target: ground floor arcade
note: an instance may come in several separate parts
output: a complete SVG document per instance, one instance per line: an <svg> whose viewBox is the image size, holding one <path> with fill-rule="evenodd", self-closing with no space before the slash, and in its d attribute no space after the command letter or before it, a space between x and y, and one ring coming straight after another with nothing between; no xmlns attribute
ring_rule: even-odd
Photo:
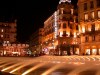
<svg viewBox="0 0 100 75"><path fill-rule="evenodd" d="M81 47L81 54L86 55L100 55L100 44L98 43L99 44L94 44L90 43L92 44L84 44L86 45L82 44Z"/></svg>

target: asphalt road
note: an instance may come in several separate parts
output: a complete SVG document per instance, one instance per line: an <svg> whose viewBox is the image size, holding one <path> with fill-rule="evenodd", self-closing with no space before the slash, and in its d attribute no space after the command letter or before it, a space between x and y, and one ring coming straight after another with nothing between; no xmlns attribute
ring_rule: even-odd
<svg viewBox="0 0 100 75"><path fill-rule="evenodd" d="M11 74L22 75L100 75L100 56L42 56L40 57L33 58L31 57L32 58L28 57L0 57L0 69L3 73L1 74L0 75L2 75L5 72L7 72ZM5 74L8 75L10 74Z"/></svg>

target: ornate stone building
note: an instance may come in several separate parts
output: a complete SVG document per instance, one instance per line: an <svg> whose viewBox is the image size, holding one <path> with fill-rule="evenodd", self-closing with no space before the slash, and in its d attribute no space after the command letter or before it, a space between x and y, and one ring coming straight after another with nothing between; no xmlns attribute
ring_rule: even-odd
<svg viewBox="0 0 100 75"><path fill-rule="evenodd" d="M78 0L78 13L79 27L80 27L79 30L80 35L81 39L81 40L80 49L81 47L80 52L82 54L91 55L95 55L99 54L100 56L100 0Z"/></svg>
<svg viewBox="0 0 100 75"><path fill-rule="evenodd" d="M72 1L68 0L61 0L58 5L57 7L57 11L54 12L44 23L44 43L45 47L44 50L48 51L50 54L63 55L79 54L79 48L78 43L79 45L80 41L78 37L79 34L78 29L78 20L77 9L74 9L74 7L70 2Z"/></svg>

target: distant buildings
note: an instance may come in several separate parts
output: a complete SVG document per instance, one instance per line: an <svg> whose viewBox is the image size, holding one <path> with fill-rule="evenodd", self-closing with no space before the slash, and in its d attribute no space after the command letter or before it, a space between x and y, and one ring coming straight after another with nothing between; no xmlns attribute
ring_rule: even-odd
<svg viewBox="0 0 100 75"><path fill-rule="evenodd" d="M27 54L27 50L29 46L27 45L29 44L21 44L16 42L17 30L17 28L16 19L15 22L0 22L0 56L25 56L23 55Z"/></svg>
<svg viewBox="0 0 100 75"><path fill-rule="evenodd" d="M30 44L30 49L33 55L36 54L40 54L42 52L42 48L43 44L42 45L44 38L43 40L44 36L44 30L45 29L41 28L40 29L33 33L30 38L30 42L29 46Z"/></svg>
<svg viewBox="0 0 100 75"><path fill-rule="evenodd" d="M12 43L16 41L16 34L17 36L16 30L17 32L16 28L17 24L16 26L16 22L0 22L0 42L3 43Z"/></svg>

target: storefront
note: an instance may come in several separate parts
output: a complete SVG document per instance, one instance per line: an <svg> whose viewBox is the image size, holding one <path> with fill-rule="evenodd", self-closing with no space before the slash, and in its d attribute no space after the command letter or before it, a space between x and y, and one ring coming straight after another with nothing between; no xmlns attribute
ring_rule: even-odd
<svg viewBox="0 0 100 75"><path fill-rule="evenodd" d="M98 52L100 56L100 48L98 51Z"/></svg>
<svg viewBox="0 0 100 75"><path fill-rule="evenodd" d="M85 52L86 55L90 55L90 49L86 49Z"/></svg>
<svg viewBox="0 0 100 75"><path fill-rule="evenodd" d="M79 48L76 48L75 53L77 55L79 55Z"/></svg>
<svg viewBox="0 0 100 75"><path fill-rule="evenodd" d="M97 49L92 49L92 55L97 55Z"/></svg>

